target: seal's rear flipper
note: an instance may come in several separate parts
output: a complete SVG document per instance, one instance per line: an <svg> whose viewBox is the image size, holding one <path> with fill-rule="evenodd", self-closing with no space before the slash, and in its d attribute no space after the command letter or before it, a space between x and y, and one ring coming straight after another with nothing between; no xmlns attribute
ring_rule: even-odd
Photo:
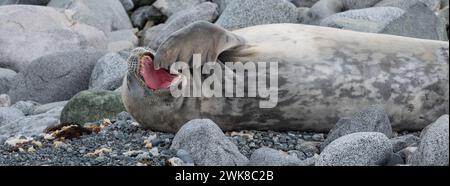
<svg viewBox="0 0 450 186"><path fill-rule="evenodd" d="M218 26L208 22L202 21L192 24L174 33L165 41L160 46L156 53L154 61L154 65L156 69L162 68L169 69L170 65L176 62L191 62L194 54L200 54L202 64L209 62L213 62L217 61L219 55L224 52L244 45L245 43L244 39Z"/></svg>

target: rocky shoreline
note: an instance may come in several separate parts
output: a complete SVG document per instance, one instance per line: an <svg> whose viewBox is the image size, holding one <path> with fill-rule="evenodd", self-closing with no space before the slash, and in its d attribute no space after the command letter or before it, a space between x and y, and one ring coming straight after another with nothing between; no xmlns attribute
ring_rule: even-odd
<svg viewBox="0 0 450 186"><path fill-rule="evenodd" d="M257 25L277 23L306 24L364 32L386 34L448 42L448 0L361 0L343 4L331 12L323 11L331 1L323 0L137 0L0 0L0 166L31 165L46 166L113 165L146 166L239 165L308 166L371 165L386 166L449 166L449 116L431 116L438 119L422 131L402 132L393 131L389 118L381 106L374 105L361 108L361 112L340 119L329 133L313 133L302 131L233 131L223 133L212 120L194 120L189 122L176 134L161 133L144 129L125 112L119 92L128 69L126 61L132 49L138 47L148 47L154 50L173 33L197 21L207 21L231 30ZM437 101L449 101L445 96Z"/></svg>
<svg viewBox="0 0 450 186"><path fill-rule="evenodd" d="M15 165L23 166L27 165L44 166L184 166L202 165L217 166L247 166L323 166L356 165L368 166L372 165L389 166L428 165L448 165L448 115L442 117L429 128L440 128L431 134L416 132L393 133L389 140L383 133L367 131L367 127L357 129L358 131L338 138L321 150L330 134L300 132L250 131L229 132L223 133L211 120L194 120L189 122L176 134L161 133L143 129L138 123L134 122L126 112L122 112L113 120L106 119L83 127L77 126L68 126L56 129L49 129L47 134L29 138L25 137L10 139L0 146L0 166L7 166ZM427 138L431 138L436 143L426 144Z"/></svg>

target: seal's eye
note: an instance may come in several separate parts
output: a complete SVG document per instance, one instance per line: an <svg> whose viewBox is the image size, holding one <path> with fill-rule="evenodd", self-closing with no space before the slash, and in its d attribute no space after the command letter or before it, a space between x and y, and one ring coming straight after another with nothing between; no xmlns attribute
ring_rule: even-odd
<svg viewBox="0 0 450 186"><path fill-rule="evenodd" d="M152 60L151 56L145 55L140 59L139 63L140 67L139 73L143 78L145 83L151 90L168 89L169 87L176 78L177 76L170 74L168 70L164 69L155 70L153 63L153 58Z"/></svg>

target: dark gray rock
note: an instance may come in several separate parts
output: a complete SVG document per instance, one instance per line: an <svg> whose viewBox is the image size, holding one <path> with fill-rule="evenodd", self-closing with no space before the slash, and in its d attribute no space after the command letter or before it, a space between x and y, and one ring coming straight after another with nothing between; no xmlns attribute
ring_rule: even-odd
<svg viewBox="0 0 450 186"><path fill-rule="evenodd" d="M238 148L227 138L219 127L215 123L208 119L197 120L193 120L182 126L173 139L171 149L182 149L188 152L192 157L196 165L203 166L236 166L234 165L242 166L247 165L248 159L238 151Z"/></svg>
<svg viewBox="0 0 450 186"><path fill-rule="evenodd" d="M321 145L322 150L329 144L340 137L344 136L348 134L359 132L379 132L385 134L389 139L393 136L392 132L392 128L387 114L382 106L378 105L372 105L348 118L343 118L339 120L334 128L330 131L325 140Z"/></svg>
<svg viewBox="0 0 450 186"><path fill-rule="evenodd" d="M296 6L299 7L312 7L313 5L319 1L320 0L288 0Z"/></svg>
<svg viewBox="0 0 450 186"><path fill-rule="evenodd" d="M216 23L217 24L227 29L231 30L248 27L256 25L279 23L298 23L298 15L297 8L293 4L286 1L272 0L232 0L227 6L219 18Z"/></svg>
<svg viewBox="0 0 450 186"><path fill-rule="evenodd" d="M120 0L120 2L126 11L129 11L133 9L134 7L134 2L131 0Z"/></svg>
<svg viewBox="0 0 450 186"><path fill-rule="evenodd" d="M143 29L146 24L148 21L152 21L154 23L152 24L157 24L163 21L165 18L161 12L159 10L152 6L142 6L144 7L140 7L133 12L131 16L131 20L134 26Z"/></svg>
<svg viewBox="0 0 450 186"><path fill-rule="evenodd" d="M14 78L16 77L17 73L15 71L8 69L0 68L0 94L2 94L7 93L9 89Z"/></svg>
<svg viewBox="0 0 450 186"><path fill-rule="evenodd" d="M165 16L169 17L180 11L183 11L191 8L199 4L206 2L206 0L157 0L157 1L153 3L153 6L162 12Z"/></svg>
<svg viewBox="0 0 450 186"><path fill-rule="evenodd" d="M296 157L288 154L284 152L269 148L263 147L253 152L253 153L250 158L248 166L297 166L302 165L302 161Z"/></svg>
<svg viewBox="0 0 450 186"><path fill-rule="evenodd" d="M147 5L151 5L157 0L132 0L136 7L147 6Z"/></svg>
<svg viewBox="0 0 450 186"><path fill-rule="evenodd" d="M143 44L155 50L159 47L161 43L167 39L171 34L193 23L199 21L204 21L213 22L217 18L218 14L217 8L218 8L216 4L209 2L205 2L189 9L179 12L175 14L168 19L164 25L153 27L149 30L144 32L143 36L144 40Z"/></svg>
<svg viewBox="0 0 450 186"><path fill-rule="evenodd" d="M405 160L402 158L400 154L396 153L393 153L391 157L386 165L387 166L394 166L401 165L405 164Z"/></svg>
<svg viewBox="0 0 450 186"><path fill-rule="evenodd" d="M89 86L90 89L109 90L114 90L118 88L122 85L123 79L127 72L127 65L126 61L127 61L129 54L128 50L116 53L109 53L99 59L94 68L91 75Z"/></svg>
<svg viewBox="0 0 450 186"><path fill-rule="evenodd" d="M393 149L394 152L398 152L403 149L412 146L417 146L420 140L420 138L411 134L406 135L402 136L401 136L390 139Z"/></svg>
<svg viewBox="0 0 450 186"><path fill-rule="evenodd" d="M307 157L311 157L315 155L320 153L319 146L320 143L314 142L304 142L302 143L297 145L295 148L300 151L304 153Z"/></svg>
<svg viewBox="0 0 450 186"><path fill-rule="evenodd" d="M71 51L67 52L62 52L42 57L31 63L27 69L18 74L8 94L10 95L12 103L22 100L26 100L35 101L42 104L60 101L69 100L72 96L81 91L88 89L90 76L95 64L100 57L104 55L104 52L98 51Z"/></svg>
<svg viewBox="0 0 450 186"><path fill-rule="evenodd" d="M392 155L392 146L390 143L388 138L384 134L376 132L360 132L346 135L335 140L327 146L322 152L316 164L318 166L370 166L385 165L388 161Z"/></svg>
<svg viewBox="0 0 450 186"><path fill-rule="evenodd" d="M3 5L10 5L17 4L34 5L39 5L44 6L48 4L50 0L0 0L0 6Z"/></svg>
<svg viewBox="0 0 450 186"><path fill-rule="evenodd" d="M449 166L449 115L444 115L438 119L432 124L428 127L421 137L421 141L417 150L413 155L410 163L417 166Z"/></svg>
<svg viewBox="0 0 450 186"><path fill-rule="evenodd" d="M119 0L58 0L51 0L48 5L50 7L61 8L71 10L73 13L73 18L79 22L87 24L97 28L107 33L107 32L125 29L131 29L132 25L130 20L124 8Z"/></svg>
<svg viewBox="0 0 450 186"><path fill-rule="evenodd" d="M116 116L117 120L120 120L125 121L130 120L132 119L131 115L127 112L123 111L125 112L121 112Z"/></svg>
<svg viewBox="0 0 450 186"><path fill-rule="evenodd" d="M375 33L379 33L426 39L432 39L436 40L439 39L437 31L438 18L426 5L421 2L419 2L410 5L406 10L394 7L376 7L356 10L352 10L336 14L328 17L321 22L320 26L325 26L357 31Z"/></svg>
<svg viewBox="0 0 450 186"><path fill-rule="evenodd" d="M8 68L18 72L23 70L34 60L41 57L58 52L67 51L72 51L84 49L106 49L107 43L106 37L104 33L93 27L74 22L69 16L52 8L40 6L22 5L10 5L6 6L0 6L0 41L0 68Z"/></svg>

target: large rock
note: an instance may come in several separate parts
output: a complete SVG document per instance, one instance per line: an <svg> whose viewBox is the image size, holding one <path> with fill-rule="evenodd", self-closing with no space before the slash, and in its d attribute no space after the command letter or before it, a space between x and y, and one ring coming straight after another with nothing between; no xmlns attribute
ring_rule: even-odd
<svg viewBox="0 0 450 186"><path fill-rule="evenodd" d="M122 85L123 79L127 72L127 64L126 62L130 53L126 51L115 53L109 53L99 59L92 72L90 80L89 87L91 89L110 90L114 90L118 88Z"/></svg>
<svg viewBox="0 0 450 186"><path fill-rule="evenodd" d="M154 2L153 6L159 10L165 15L168 17L169 17L176 13L180 11L183 11L191 8L206 1L207 0L156 0L158 1Z"/></svg>
<svg viewBox="0 0 450 186"><path fill-rule="evenodd" d="M26 100L35 101L39 103L47 103L68 100L74 95L80 91L88 89L90 76L93 69L98 59L104 55L104 52L96 51L70 51L66 52L62 52L42 57L31 63L27 69L18 74L8 94L10 95L12 103L22 100Z"/></svg>
<svg viewBox="0 0 450 186"><path fill-rule="evenodd" d="M58 11L53 8L37 6L23 5L0 6L0 67L4 67L9 68L15 71L23 71L28 65L32 61L43 56L57 52L78 50L83 49L106 49L107 43L106 37L104 33L93 27L75 22L71 19L70 15Z"/></svg>
<svg viewBox="0 0 450 186"><path fill-rule="evenodd" d="M14 78L16 77L17 73L15 71L8 69L0 68L0 94L2 94L7 93L9 89Z"/></svg>
<svg viewBox="0 0 450 186"><path fill-rule="evenodd" d="M319 158L316 163L317 166L372 166L383 165L387 163L390 159L393 153L391 144L388 139L385 135L381 133L371 132L361 132L347 135L337 139L328 145L321 153Z"/></svg>
<svg viewBox="0 0 450 186"><path fill-rule="evenodd" d="M24 115L20 110L16 108L6 107L0 107L0 126L2 126L10 123L15 120L24 116Z"/></svg>
<svg viewBox="0 0 450 186"><path fill-rule="evenodd" d="M436 29L438 21L437 16L424 4L420 2L412 5L406 10L394 7L375 7L348 11L332 15L323 20L320 25L323 26L333 27L342 29L374 33L380 33L425 39L432 39L436 40L439 39L438 34Z"/></svg>
<svg viewBox="0 0 450 186"><path fill-rule="evenodd" d="M298 166L302 165L302 161L296 157L288 154L284 152L269 148L264 147L259 149L258 149L252 153L252 154L249 161L249 166Z"/></svg>
<svg viewBox="0 0 450 186"><path fill-rule="evenodd" d="M44 6L48 4L50 0L0 0L0 6L3 5L10 5L17 4L34 5L42 5Z"/></svg>
<svg viewBox="0 0 450 186"><path fill-rule="evenodd" d="M426 130L421 137L421 141L417 150L413 155L410 164L420 166L449 166L449 115L444 115L424 130Z"/></svg>
<svg viewBox="0 0 450 186"><path fill-rule="evenodd" d="M142 6L144 7L140 7L133 12L131 16L131 20L134 26L142 29L148 21L153 21L153 24L156 24L160 22L164 19L164 17L160 11L153 6Z"/></svg>
<svg viewBox="0 0 450 186"><path fill-rule="evenodd" d="M177 31L195 22L200 21L204 21L213 22L217 18L218 14L217 8L218 8L216 4L209 2L205 2L189 9L179 12L175 14L168 19L165 24L158 27L144 32L144 40L143 44L155 50L159 47L161 43L167 39L172 33ZM157 29L156 33L155 29Z"/></svg>
<svg viewBox="0 0 450 186"><path fill-rule="evenodd" d="M333 141L339 138L348 134L360 132L379 132L384 134L390 138L393 134L392 133L392 128L387 114L382 106L378 105L372 105L348 118L341 118L337 123L334 128L330 131L325 140L321 145L321 149L323 149L329 144Z"/></svg>
<svg viewBox="0 0 450 186"><path fill-rule="evenodd" d="M59 124L59 118L62 108L63 107L58 107L60 108L55 108L47 112L42 114L23 117L17 119L3 126L0 126L0 140L15 137L19 137L21 136L26 137L30 137L42 135L45 129L55 126Z"/></svg>
<svg viewBox="0 0 450 186"><path fill-rule="evenodd" d="M83 91L74 96L67 104L64 108L61 115L61 123L66 124L74 124L83 125L89 122L94 122L106 118L114 118L118 114L123 111L125 111L120 95L117 93L109 91L95 90L86 90L88 91Z"/></svg>
<svg viewBox="0 0 450 186"><path fill-rule="evenodd" d="M72 10L73 18L78 21L97 28L105 32L105 33L118 30L125 29L131 29L132 27L130 20L124 8L119 0L51 0L48 6L51 7L61 8L65 9Z"/></svg>
<svg viewBox="0 0 450 186"><path fill-rule="evenodd" d="M298 23L298 15L296 6L286 1L274 0L232 0L227 6L219 18L216 23L224 28L232 30L257 25L279 23Z"/></svg>
<svg viewBox="0 0 450 186"><path fill-rule="evenodd" d="M237 146L230 141L224 134L220 128L212 121L208 119L199 119L190 121L183 126L182 126L173 139L171 149L182 149L188 152L192 157L196 165L203 166L242 166L247 165L248 159L238 151Z"/></svg>

